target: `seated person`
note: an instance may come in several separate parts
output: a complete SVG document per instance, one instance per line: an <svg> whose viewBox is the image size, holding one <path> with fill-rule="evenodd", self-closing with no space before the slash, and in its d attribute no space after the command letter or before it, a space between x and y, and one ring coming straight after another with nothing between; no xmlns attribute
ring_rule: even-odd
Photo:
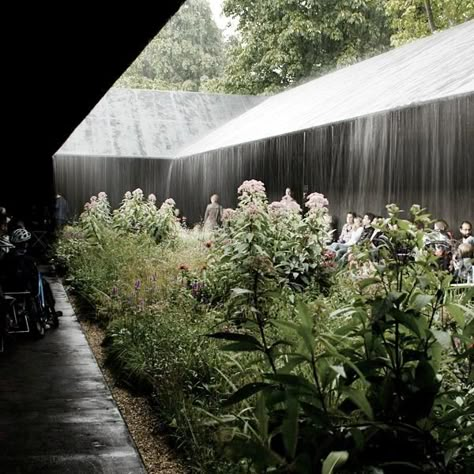
<svg viewBox="0 0 474 474"><path fill-rule="evenodd" d="M20 228L12 232L10 240L14 247L3 260L1 267L1 281L4 291L28 291L35 297L39 297L41 303L43 307L48 306L53 313L55 305L53 296L48 284L42 277L38 269L34 258L27 254L27 248L31 235L25 228Z"/></svg>
<svg viewBox="0 0 474 474"><path fill-rule="evenodd" d="M373 228L372 224L375 220L375 216L373 213L369 212L364 215L364 216L362 220L363 230L360 238L358 242L358 244L362 244L368 241L370 241L375 231L374 226Z"/></svg>
<svg viewBox="0 0 474 474"><path fill-rule="evenodd" d="M452 258L452 235L448 230L448 225L446 221L442 219L438 219L434 224L433 230L424 236L424 242L426 246L434 250L434 254L438 257L439 266L444 270L449 270Z"/></svg>
<svg viewBox="0 0 474 474"><path fill-rule="evenodd" d="M352 235L354 222L354 217L355 219L356 215L353 211L347 213L346 218L346 222L343 226L338 241L340 243L347 243L350 239Z"/></svg>
<svg viewBox="0 0 474 474"><path fill-rule="evenodd" d="M35 261L31 256L27 255L27 242L31 239L31 234L25 229L17 229L11 234L10 241L14 247L3 260L2 267L3 287L5 291L29 291L35 296L38 292L38 270Z"/></svg>
<svg viewBox="0 0 474 474"><path fill-rule="evenodd" d="M434 238L435 238L440 241L447 241L452 240L453 237L449 230L448 231L449 227L446 221L442 219L435 221L433 231L434 229Z"/></svg>
<svg viewBox="0 0 474 474"><path fill-rule="evenodd" d="M350 248L358 243L361 237L362 233L364 229L362 224L362 220L360 217L356 217L353 224L351 237L347 243L334 243L329 247L332 251L336 253L335 260L337 261L344 257Z"/></svg>
<svg viewBox="0 0 474 474"><path fill-rule="evenodd" d="M467 221L463 221L460 227L461 241L461 243L469 244L474 245L474 237L472 234L472 226L471 222Z"/></svg>
<svg viewBox="0 0 474 474"><path fill-rule="evenodd" d="M453 262L454 277L456 282L461 283L474 283L474 245L467 243L462 243L453 257Z"/></svg>

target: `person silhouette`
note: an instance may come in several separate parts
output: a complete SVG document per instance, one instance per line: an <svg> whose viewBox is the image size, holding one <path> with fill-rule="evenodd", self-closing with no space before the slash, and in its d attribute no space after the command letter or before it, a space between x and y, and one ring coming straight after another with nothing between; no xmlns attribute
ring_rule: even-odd
<svg viewBox="0 0 474 474"><path fill-rule="evenodd" d="M220 225L222 220L222 213L223 209L219 202L219 197L217 194L213 194L210 198L210 204L208 204L205 212L204 221L204 230L210 230L214 229Z"/></svg>

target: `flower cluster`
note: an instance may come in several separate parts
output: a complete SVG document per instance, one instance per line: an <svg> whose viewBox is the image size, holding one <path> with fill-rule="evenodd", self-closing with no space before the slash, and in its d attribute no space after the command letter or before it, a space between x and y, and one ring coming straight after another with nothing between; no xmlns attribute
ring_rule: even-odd
<svg viewBox="0 0 474 474"><path fill-rule="evenodd" d="M222 221L225 222L229 221L233 219L236 213L236 212L234 209L230 208L225 208L222 213Z"/></svg>
<svg viewBox="0 0 474 474"><path fill-rule="evenodd" d="M133 197L141 200L143 197L143 192L139 187L132 192L132 195Z"/></svg>
<svg viewBox="0 0 474 474"><path fill-rule="evenodd" d="M147 198L150 203L156 203L157 199L155 195L156 194L150 193L152 194L149 194L148 198Z"/></svg>
<svg viewBox="0 0 474 474"><path fill-rule="evenodd" d="M258 206L254 203L252 202L245 207L245 211L248 216L256 216L259 214L260 210L259 206Z"/></svg>
<svg viewBox="0 0 474 474"><path fill-rule="evenodd" d="M269 210L271 214L275 216L279 216L284 215L288 213L294 213L298 214L301 213L301 208L299 204L295 201L289 197L284 196L281 201L276 201L272 202L269 206Z"/></svg>
<svg viewBox="0 0 474 474"><path fill-rule="evenodd" d="M242 184L238 189L238 194L247 194L264 193L266 192L265 187L263 182L255 180L247 180L242 183Z"/></svg>
<svg viewBox="0 0 474 474"><path fill-rule="evenodd" d="M316 192L311 194L307 197L307 201L305 205L305 206L310 209L320 209L327 208L327 207L329 203L328 201L323 194L317 193Z"/></svg>

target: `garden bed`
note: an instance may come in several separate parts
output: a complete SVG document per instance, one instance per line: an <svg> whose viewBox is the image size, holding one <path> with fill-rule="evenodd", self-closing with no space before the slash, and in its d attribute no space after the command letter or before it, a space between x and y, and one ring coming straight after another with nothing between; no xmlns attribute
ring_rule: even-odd
<svg viewBox="0 0 474 474"><path fill-rule="evenodd" d="M184 474L188 471L182 466L174 450L170 447L167 435L163 432L156 414L151 406L147 397L134 395L127 389L119 386L105 363L105 355L102 343L106 334L104 329L97 324L79 316L80 323L88 342L121 413L126 423L146 468L148 474Z"/></svg>
<svg viewBox="0 0 474 474"><path fill-rule="evenodd" d="M91 303L97 320L106 328L103 355L116 380L148 396L157 418L169 433L186 469L198 473L332 472L392 474L416 472L462 474L473 467L474 454L472 417L474 413L474 313L467 305L473 295L467 291L458 296L448 292L452 277L440 268L438 257L423 245L429 217L419 206L412 206L410 221L402 219L396 205L387 206L388 216L376 224L385 241L376 250L367 243L352 251L348 265L337 268L327 247L329 236L326 198L313 192L308 198L305 215L294 201L268 204L263 183L251 180L240 187L239 208L227 211L223 227L210 235L182 229L174 220L172 199L157 209L153 197L145 200L140 190L127 194L120 209L111 214L105 194L91 200L77 225L66 229L56 249L58 261L68 269L68 282Z"/></svg>

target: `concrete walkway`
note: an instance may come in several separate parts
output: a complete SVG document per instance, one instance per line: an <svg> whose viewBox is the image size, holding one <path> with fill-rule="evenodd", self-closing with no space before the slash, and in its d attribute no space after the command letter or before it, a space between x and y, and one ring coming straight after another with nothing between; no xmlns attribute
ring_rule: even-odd
<svg viewBox="0 0 474 474"><path fill-rule="evenodd" d="M73 473L142 474L146 472L126 426L105 382L60 282L49 278L56 301L56 309L63 312L58 329L49 329L43 339L35 341L25 338L20 339L10 354L0 354L0 474L21 473L41 473L56 474Z"/></svg>

